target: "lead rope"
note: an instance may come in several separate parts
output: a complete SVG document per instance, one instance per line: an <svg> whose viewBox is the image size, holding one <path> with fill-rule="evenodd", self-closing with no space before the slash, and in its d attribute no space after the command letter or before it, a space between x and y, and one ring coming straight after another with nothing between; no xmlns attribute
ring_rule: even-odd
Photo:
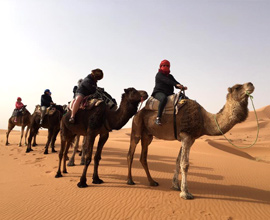
<svg viewBox="0 0 270 220"><path fill-rule="evenodd" d="M246 90L246 93L249 97L251 101L254 111L257 123L257 133L255 141L251 144L249 146L245 147L238 146L232 143L224 134L221 130L216 119L216 115L214 115L215 122L218 128L218 129L220 132L229 143L235 147L241 149L246 149L252 147L257 141L259 133L259 124L257 115L254 105L253 100L253 96L251 96Z"/></svg>

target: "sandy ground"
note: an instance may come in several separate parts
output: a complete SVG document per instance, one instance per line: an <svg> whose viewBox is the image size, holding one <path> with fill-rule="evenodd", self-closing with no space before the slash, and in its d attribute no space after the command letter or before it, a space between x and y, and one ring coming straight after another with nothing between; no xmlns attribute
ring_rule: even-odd
<svg viewBox="0 0 270 220"><path fill-rule="evenodd" d="M76 187L84 167L79 165L80 157L76 157L76 166L68 168L68 173L62 178L55 179L58 163L58 153L44 155L43 150L46 140L47 130L41 130L37 138L38 146L29 154L25 153L26 146L18 147L20 131L12 131L9 138L10 146L5 146L5 136L6 130L0 130L0 220L67 219L185 219L219 219L223 220L248 219L270 219L270 105L258 110L260 132L257 144L249 149L239 149L232 146L221 136L214 137L204 136L196 141L191 150L188 180L190 192L195 196L195 200L184 200L179 197L179 192L170 189L177 155L180 148L180 143L176 141L166 141L155 139L150 146L148 159L150 171L154 179L161 185L157 187L150 187L143 169L139 161L140 151L140 144L136 149L133 167L133 178L137 185L131 186L126 184L127 174L127 163L126 156L128 151L130 128L112 132L109 139L104 148L99 171L100 178L104 180L104 184L98 185L91 184L93 169L93 164L89 165L87 182L89 187L81 189ZM236 145L246 146L252 143L256 136L256 124L253 112L251 112L247 121L236 126L226 134ZM56 149L60 148L58 135Z"/></svg>

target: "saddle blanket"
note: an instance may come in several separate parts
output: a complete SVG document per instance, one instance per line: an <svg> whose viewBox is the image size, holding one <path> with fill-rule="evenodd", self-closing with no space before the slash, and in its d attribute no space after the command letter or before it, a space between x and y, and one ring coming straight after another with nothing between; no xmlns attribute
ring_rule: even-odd
<svg viewBox="0 0 270 220"><path fill-rule="evenodd" d="M174 94L167 97L167 103L163 111L163 114L173 114L174 112L174 107L175 109L175 114L177 114L179 109L186 103L187 99L181 98L183 99L179 100L180 93L176 93L178 94ZM160 101L151 96L147 101L145 105L145 109L149 110L158 111L159 102Z"/></svg>

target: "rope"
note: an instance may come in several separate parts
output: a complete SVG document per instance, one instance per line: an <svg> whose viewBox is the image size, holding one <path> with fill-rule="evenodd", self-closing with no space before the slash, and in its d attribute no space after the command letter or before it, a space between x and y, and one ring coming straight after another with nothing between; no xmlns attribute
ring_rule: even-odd
<svg viewBox="0 0 270 220"><path fill-rule="evenodd" d="M245 147L238 146L232 143L224 134L221 130L216 119L216 115L214 115L215 122L218 128L218 129L220 132L229 143L235 147L241 149L246 149L252 147L257 141L259 133L259 124L257 115L254 105L253 100L253 96L251 96L246 90L246 93L249 97L251 101L254 111L257 123L257 133L255 141L251 144L249 146Z"/></svg>

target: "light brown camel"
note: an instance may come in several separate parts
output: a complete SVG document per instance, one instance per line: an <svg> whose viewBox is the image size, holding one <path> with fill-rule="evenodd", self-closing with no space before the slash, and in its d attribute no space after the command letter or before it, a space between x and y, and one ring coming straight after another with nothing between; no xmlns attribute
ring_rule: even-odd
<svg viewBox="0 0 270 220"><path fill-rule="evenodd" d="M75 166L75 156L78 151L79 153L79 154L81 157L81 161L80 165L84 165L85 159L85 150L84 146L85 142L85 136L83 136L83 142L81 147L81 151L79 152L79 147L80 135L77 135L75 139L75 144L72 155L69 159L69 161L67 165L68 166Z"/></svg>
<svg viewBox="0 0 270 220"><path fill-rule="evenodd" d="M40 124L41 114L40 110L38 110L40 106L36 106L36 109L31 118L29 127L30 131L28 139L28 143L26 151L28 154L31 150L32 152L31 142L32 138L36 136L40 127L47 128L48 130L48 135L47 142L46 142L44 154L48 154L48 149L50 144L51 146L52 152L57 152L55 149L55 144L56 138L60 130L60 122L62 117L65 112L66 105L63 106L59 105L53 105L50 111L53 113L49 114L45 114L41 126Z"/></svg>
<svg viewBox="0 0 270 220"><path fill-rule="evenodd" d="M208 112L200 105L195 101L188 99L176 115L177 139L182 142L182 144L176 163L176 168L172 183L174 189L181 190L180 197L186 199L193 199L193 195L188 191L187 180L187 176L189 165L189 155L190 149L196 139L204 135L214 136L221 135L215 121L215 117L223 133L227 132L236 124L244 121L248 115L248 96L246 92L251 94L255 89L252 83L247 83L242 85L238 84L230 88L228 88L227 101L223 108L216 114L212 114ZM141 140L142 149L140 161L145 170L149 182L151 186L158 186L158 183L152 179L148 168L147 159L147 155L148 147L154 136L160 139L167 140L175 140L174 129L174 122L173 115L164 114L162 118L162 126L159 126L154 123L155 122L156 112L144 108L136 114L133 120L129 151L127 159L128 163L128 179L127 183L131 185L135 184L132 178L131 169L135 150L138 143ZM179 174L181 170L182 179L180 187L178 178Z"/></svg>
<svg viewBox="0 0 270 220"><path fill-rule="evenodd" d="M99 135L99 140L96 152L94 159L94 168L93 179L92 183L97 184L103 183L103 180L100 179L98 173L98 168L101 157L102 149L108 138L110 130L118 130L122 128L134 114L136 114L138 106L140 102L147 99L148 95L145 91L138 91L133 88L129 88L124 90L125 91L122 95L122 99L119 108L115 111L109 109L104 102L94 108L90 110L85 109L85 110L80 109L76 114L75 119L76 124L72 124L68 122L70 116L70 112L64 115L61 122L61 149L59 153L59 164L57 173L55 177L61 177L61 162L63 157L63 173L67 173L66 166L66 159L69 148L76 135L81 135L86 136L86 141L85 145L87 149L86 154L85 164L82 175L78 184L77 183L78 187L87 187L87 183L86 175L88 167L92 159L93 145L95 141L96 136Z"/></svg>
<svg viewBox="0 0 270 220"><path fill-rule="evenodd" d="M6 134L6 145L9 145L8 139L11 131L15 126L21 126L21 135L20 139L19 146L22 146L22 144L21 144L24 133L25 127L27 127L25 135L25 145L27 145L27 141L26 140L29 128L30 120L31 116L30 112L26 109L26 106L23 106L23 107L19 113L18 114L16 123L15 120L14 122L15 116L11 116L8 121L8 130Z"/></svg>

